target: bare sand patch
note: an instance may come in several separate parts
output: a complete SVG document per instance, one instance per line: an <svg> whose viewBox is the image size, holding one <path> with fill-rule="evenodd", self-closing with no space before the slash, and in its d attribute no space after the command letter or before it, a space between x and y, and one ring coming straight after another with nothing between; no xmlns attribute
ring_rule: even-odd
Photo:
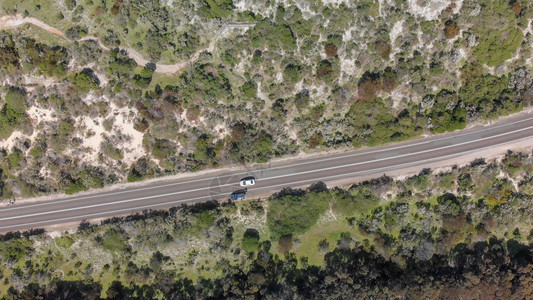
<svg viewBox="0 0 533 300"><path fill-rule="evenodd" d="M443 0L431 0L425 1L423 6L419 4L420 0L408 0L409 9L410 13L416 16L423 18L427 20L432 20L437 19L441 12L448 7L451 3L451 1Z"/></svg>

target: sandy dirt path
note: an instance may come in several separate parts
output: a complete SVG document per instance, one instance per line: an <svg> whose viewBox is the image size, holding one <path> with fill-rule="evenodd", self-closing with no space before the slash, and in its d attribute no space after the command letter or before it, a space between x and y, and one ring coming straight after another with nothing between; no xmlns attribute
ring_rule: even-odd
<svg viewBox="0 0 533 300"><path fill-rule="evenodd" d="M187 65L197 60L202 52L207 51L212 52L216 42L227 29L233 27L238 28L251 27L255 24L241 24L233 23L228 25L224 25L217 33L214 38L207 47L200 49L193 54L190 59L170 65L166 64L156 64L155 72L171 75L180 72L187 67ZM13 16L8 15L0 17L0 30L10 29L14 29L26 24L31 24L48 32L68 40L64 32L45 23L38 19L31 17L24 17L20 14ZM139 66L146 66L150 61L146 59L139 53L135 50L131 48L126 47L124 48L119 48L126 51L129 57L133 59ZM100 48L106 51L110 51L110 48L106 47L96 36L86 36L76 41L81 42L91 40L96 41Z"/></svg>

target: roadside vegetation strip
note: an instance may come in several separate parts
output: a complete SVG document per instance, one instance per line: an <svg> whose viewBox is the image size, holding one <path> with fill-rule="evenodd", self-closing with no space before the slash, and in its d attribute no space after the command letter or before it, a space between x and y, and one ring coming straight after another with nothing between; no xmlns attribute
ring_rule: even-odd
<svg viewBox="0 0 533 300"><path fill-rule="evenodd" d="M132 210L141 209L152 209L156 206L160 206L170 204L175 204L188 202L198 200L204 199L212 197L211 195L187 199L188 200L179 200L153 205L155 204L141 206L133 208L126 208L117 210L87 214L77 216L58 218L51 220L39 221L13 225L4 226L0 226L0 231L5 230L10 230L10 228L25 226L33 226L38 225L43 226L59 224L63 223L70 220L76 221L81 220L87 218L95 218L102 217L103 215L111 217L109 214L113 214L132 213L136 212ZM4 219L0 219L1 222Z"/></svg>

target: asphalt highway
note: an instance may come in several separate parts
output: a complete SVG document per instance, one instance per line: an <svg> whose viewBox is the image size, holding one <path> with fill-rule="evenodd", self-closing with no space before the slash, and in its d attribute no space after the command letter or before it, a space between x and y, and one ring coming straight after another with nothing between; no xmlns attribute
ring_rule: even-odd
<svg viewBox="0 0 533 300"><path fill-rule="evenodd" d="M194 175L171 181L148 182L142 186L134 185L118 190L93 193L88 195L67 197L58 195L57 199L39 202L31 201L18 201L13 205L0 207L0 232L19 230L80 221L84 219L95 219L138 212L148 209L164 209L184 203L202 202L212 200L226 201L232 192L239 189L239 179L253 175L256 179L256 184L248 188L247 197L278 191L285 187L297 187L306 186L318 181L331 182L361 175L380 176L394 170L400 170L416 166L421 167L430 163L474 153L483 157L486 150L496 146L533 138L533 115L523 113L514 117L499 121L487 126L479 126L457 132L427 137L389 145L352 151L339 154L303 159L286 160L252 168L244 168L231 172L224 171L201 175Z"/></svg>

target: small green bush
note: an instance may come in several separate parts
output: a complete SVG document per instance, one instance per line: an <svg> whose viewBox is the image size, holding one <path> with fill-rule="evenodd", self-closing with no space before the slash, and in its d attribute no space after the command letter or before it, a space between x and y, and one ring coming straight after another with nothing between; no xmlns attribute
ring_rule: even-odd
<svg viewBox="0 0 533 300"><path fill-rule="evenodd" d="M58 246L67 249L71 247L74 242L74 241L71 237L67 236L63 236L58 238L57 238L54 240L57 245Z"/></svg>
<svg viewBox="0 0 533 300"><path fill-rule="evenodd" d="M86 187L81 179L79 179L72 181L69 185L69 186L65 191L65 193L69 195L84 191L88 190L88 188Z"/></svg>
<svg viewBox="0 0 533 300"><path fill-rule="evenodd" d="M256 83L252 81L248 81L242 85L240 89L243 95L243 97L247 98L251 98L256 97L257 93L257 85Z"/></svg>
<svg viewBox="0 0 533 300"><path fill-rule="evenodd" d="M272 235L276 238L303 233L316 223L319 217L328 207L330 197L329 192L322 192L318 193L309 193L307 197L291 195L286 195L279 198L270 198L269 207L267 215L267 225Z"/></svg>
<svg viewBox="0 0 533 300"><path fill-rule="evenodd" d="M106 249L113 252L122 252L127 251L131 248L128 243L128 240L124 232L119 229L115 228L110 228L102 235L98 242Z"/></svg>
<svg viewBox="0 0 533 300"><path fill-rule="evenodd" d="M254 229L247 229L244 234L242 245L242 249L246 252L250 253L255 251L258 249L260 236L258 231Z"/></svg>
<svg viewBox="0 0 533 300"><path fill-rule="evenodd" d="M93 75L83 71L79 73L78 73L74 76L73 83L78 89L81 93L86 93L90 91L90 90L97 89L99 86L99 82L97 78Z"/></svg>
<svg viewBox="0 0 533 300"><path fill-rule="evenodd" d="M288 82L290 84L294 84L300 81L303 75L302 72L302 67L297 65L292 64L288 64L290 65L287 65L283 72L283 76L284 80Z"/></svg>
<svg viewBox="0 0 533 300"><path fill-rule="evenodd" d="M212 227L213 226L216 219L212 211L205 210L197 215L197 226L201 229L208 229Z"/></svg>

